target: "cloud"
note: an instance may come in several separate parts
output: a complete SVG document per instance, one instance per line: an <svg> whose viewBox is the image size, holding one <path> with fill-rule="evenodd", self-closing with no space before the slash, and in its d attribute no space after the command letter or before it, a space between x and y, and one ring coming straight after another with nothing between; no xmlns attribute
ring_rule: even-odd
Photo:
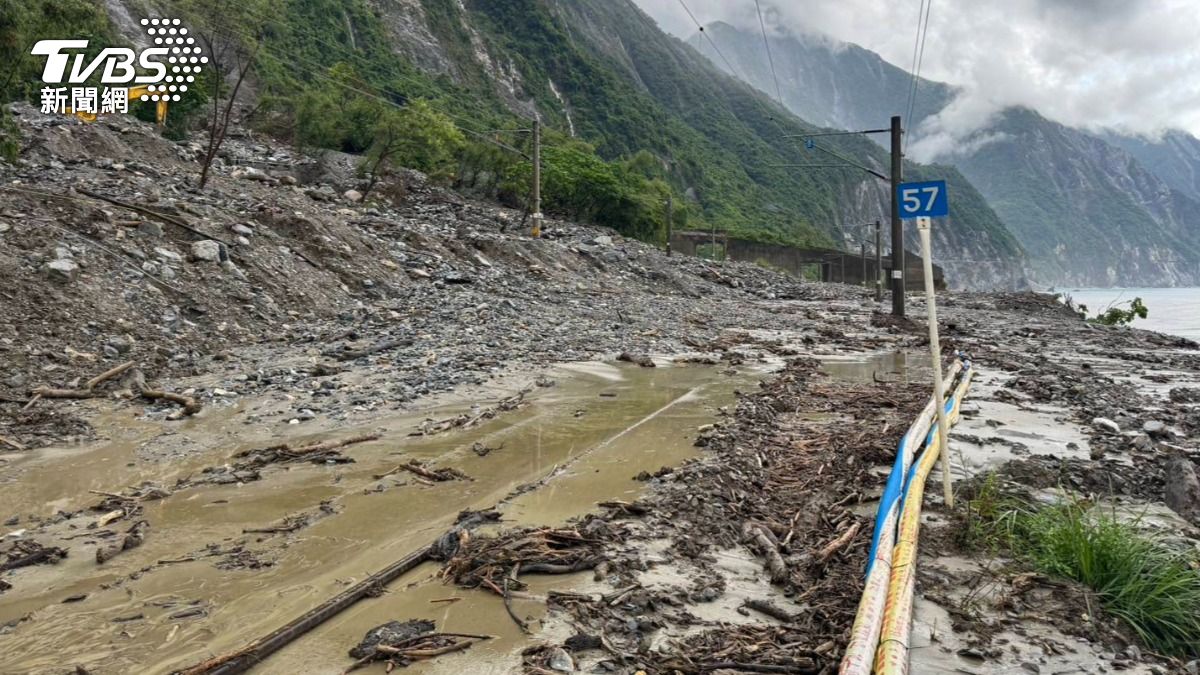
<svg viewBox="0 0 1200 675"><path fill-rule="evenodd" d="M954 105L920 131L934 134L923 147L931 151L951 133L970 133L970 121L982 122L1001 108L1021 104L1069 126L1156 135L1169 128L1182 128L1200 136L1200 2L1190 0L934 0L932 9L922 75L958 86L962 93ZM888 61L908 69L911 63L919 0L891 3L881 0L768 0L763 3L772 30L824 34L877 51ZM745 28L759 29L753 0L684 0L701 23L723 20ZM670 32L686 39L696 29L678 0L633 0Z"/></svg>

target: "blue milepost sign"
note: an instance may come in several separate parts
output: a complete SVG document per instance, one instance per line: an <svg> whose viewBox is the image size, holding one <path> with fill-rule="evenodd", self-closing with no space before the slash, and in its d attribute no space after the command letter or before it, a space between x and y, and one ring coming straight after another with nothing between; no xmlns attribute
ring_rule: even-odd
<svg viewBox="0 0 1200 675"><path fill-rule="evenodd" d="M901 219L913 219L923 217L943 217L949 214L947 189L945 181L929 181L914 183L903 183L897 187L897 198Z"/></svg>

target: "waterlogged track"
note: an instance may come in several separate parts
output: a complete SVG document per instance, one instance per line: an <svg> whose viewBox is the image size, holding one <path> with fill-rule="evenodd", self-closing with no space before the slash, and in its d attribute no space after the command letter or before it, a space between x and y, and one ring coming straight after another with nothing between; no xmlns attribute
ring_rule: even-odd
<svg viewBox="0 0 1200 675"><path fill-rule="evenodd" d="M78 518L67 559L57 565L25 568L0 603L0 623L20 622L0 638L0 670L7 672L57 672L81 664L97 672L167 672L230 650L282 624L428 542L447 529L461 510L488 507L504 501L505 526L558 523L593 509L598 501L635 498L643 485L631 479L639 473L677 464L694 453L695 428L714 419L716 408L732 402L734 389L752 389L767 367L743 368L733 375L705 366L644 368L581 363L556 372L557 387L535 389L527 405L472 428L422 437L407 436L426 418L443 419L468 410L465 402L381 420L366 428L348 428L299 439L259 439L260 431L239 424L246 404L189 422L177 432L190 451L163 462L131 462L159 430L116 413L97 421L111 441L80 449L40 451L6 468L14 481L0 491L0 512L45 516L87 508L99 499L87 490L114 491L146 480L167 486L208 466L220 466L238 451L277 443L337 439L371 432L381 438L344 449L356 463L336 466L300 464L264 469L262 480L242 485L202 485L144 505L144 517L152 525L144 544L100 566L95 561L96 538ZM473 649L472 661L511 652L519 634L494 597L479 597L430 581L431 568L421 568L392 585L386 599L361 603L259 668L259 672L339 672L346 664L344 652L375 624L409 614L443 619L456 630L492 633L502 638ZM474 479L430 484L407 472L377 478L414 458L432 469L451 467ZM268 528L297 513L315 514L313 524L288 534L244 534L243 530ZM429 600L457 596L464 601L429 604ZM517 488L538 480L539 488L524 492ZM493 448L482 457L471 446Z"/></svg>

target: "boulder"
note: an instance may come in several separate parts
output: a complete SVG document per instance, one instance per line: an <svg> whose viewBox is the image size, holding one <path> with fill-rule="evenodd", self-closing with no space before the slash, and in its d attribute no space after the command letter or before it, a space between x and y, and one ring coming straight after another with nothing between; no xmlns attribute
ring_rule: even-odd
<svg viewBox="0 0 1200 675"><path fill-rule="evenodd" d="M78 276L80 267L76 263L68 259L59 259L48 263L43 266L43 271L50 280L61 283L66 283L73 282Z"/></svg>
<svg viewBox="0 0 1200 675"><path fill-rule="evenodd" d="M219 262L221 258L220 243L212 240L201 240L193 243L191 247L191 257L194 261L201 262Z"/></svg>
<svg viewBox="0 0 1200 675"><path fill-rule="evenodd" d="M1097 417L1092 420L1092 426L1098 430L1105 431L1116 434L1116 433L1120 433L1120 426L1114 421L1110 419L1102 417Z"/></svg>
<svg viewBox="0 0 1200 675"><path fill-rule="evenodd" d="M348 190L342 195L345 199L351 202L357 203L362 201L363 197L362 193L356 190Z"/></svg>
<svg viewBox="0 0 1200 675"><path fill-rule="evenodd" d="M1142 430L1151 437L1159 438L1167 435L1167 428L1164 422L1156 420L1144 422Z"/></svg>
<svg viewBox="0 0 1200 675"><path fill-rule="evenodd" d="M1169 461L1166 467L1165 504L1181 516L1193 522L1200 520L1200 481L1197 477L1195 466L1189 459L1180 457Z"/></svg>

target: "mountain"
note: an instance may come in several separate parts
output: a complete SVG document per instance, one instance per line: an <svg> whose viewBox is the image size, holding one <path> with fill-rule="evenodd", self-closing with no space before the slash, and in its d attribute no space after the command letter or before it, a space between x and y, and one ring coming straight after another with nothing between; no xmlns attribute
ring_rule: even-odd
<svg viewBox="0 0 1200 675"><path fill-rule="evenodd" d="M794 165L814 163L813 153L784 138L821 128L783 109L753 87L720 71L693 48L661 31L655 22L628 0L288 0L268 4L246 0L211 21L227 22L256 6L262 26L239 28L261 47L254 89L270 104L265 115L270 127L289 133L349 107L342 92L321 95L316 114L300 114L306 93L335 79L399 104L415 98L427 99L474 139L490 129L523 126L536 112L546 127L547 176L556 179L556 159L578 160L578 176L594 169L618 184L636 173L665 183L685 208L683 227L715 227L743 237L804 245L856 247L864 224L887 218L890 197L889 186L857 169L806 169ZM1021 247L970 182L950 168L912 167L912 172L945 175L955 186L956 216L936 234L951 283L961 286L1007 285L1020 277ZM859 164L886 172L888 155L866 138L833 138L823 144ZM639 192L629 208L660 213L662 199ZM621 165L606 173L579 158L592 151L604 161ZM589 200L589 190L608 189L595 180L579 181L580 200ZM181 11L199 6L191 0L173 0ZM603 214L620 229L621 215L610 210ZM137 26L120 26L123 34L137 33ZM518 176L521 167L497 167ZM634 233L650 238L661 235L643 230ZM516 181L490 180L503 188ZM213 29L200 21L196 30Z"/></svg>
<svg viewBox="0 0 1200 675"><path fill-rule="evenodd" d="M1200 204L1195 181L1200 142L1179 133L1156 144L1142 139L1098 135L1056 123L1026 108L1009 108L941 156L975 185L1028 253L1036 281L1051 285L1186 285L1200 283ZM828 124L850 128L879 127L885 122L888 111L902 110L912 76L868 50L817 36L796 34L770 39L784 102L797 113L811 115ZM763 91L774 91L774 79L767 62L760 32L716 23L707 31L738 74ZM951 86L922 79L913 120L905 125L917 130L911 143L920 142L925 122L949 105L956 93ZM689 41L718 64L724 62L698 34Z"/></svg>
<svg viewBox="0 0 1200 675"><path fill-rule="evenodd" d="M1188 133L1180 130L1170 130L1157 139L1136 135L1126 135L1115 133L1107 133L1100 135L1104 140L1123 149L1138 160L1145 167L1173 188L1193 199L1200 200L1200 140Z"/></svg>

